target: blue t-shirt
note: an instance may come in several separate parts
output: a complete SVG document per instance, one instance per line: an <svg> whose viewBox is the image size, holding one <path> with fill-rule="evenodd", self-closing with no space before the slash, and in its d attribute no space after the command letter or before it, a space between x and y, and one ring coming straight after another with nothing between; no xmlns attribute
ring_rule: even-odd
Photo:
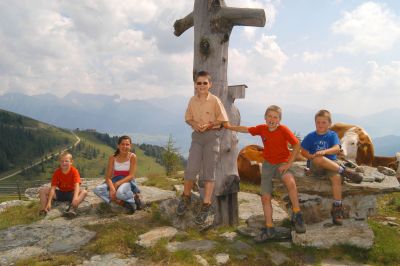
<svg viewBox="0 0 400 266"><path fill-rule="evenodd" d="M329 149L335 145L339 145L340 143L337 133L331 130L328 130L328 132L322 135L317 134L316 130L312 132L307 135L303 140L301 144L301 147L305 150L306 150L311 154L313 154L318 151L323 150ZM331 154L327 155L323 155L326 157L332 160L336 160L336 154L330 155Z"/></svg>

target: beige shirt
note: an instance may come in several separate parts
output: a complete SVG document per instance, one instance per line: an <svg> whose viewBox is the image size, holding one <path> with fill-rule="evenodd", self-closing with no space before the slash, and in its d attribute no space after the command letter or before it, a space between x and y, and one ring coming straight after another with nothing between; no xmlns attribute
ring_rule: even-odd
<svg viewBox="0 0 400 266"><path fill-rule="evenodd" d="M206 100L201 101L197 95L193 96L190 100L185 114L185 122L192 121L196 122L200 124L205 124L215 122L217 121L222 123L228 121L228 117L224 107L222 103L219 98L214 95L209 93ZM216 126L213 128L220 128L220 126Z"/></svg>

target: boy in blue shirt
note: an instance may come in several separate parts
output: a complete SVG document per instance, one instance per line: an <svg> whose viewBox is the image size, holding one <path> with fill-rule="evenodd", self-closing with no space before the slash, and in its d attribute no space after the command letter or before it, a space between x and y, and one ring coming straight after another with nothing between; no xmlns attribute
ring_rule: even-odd
<svg viewBox="0 0 400 266"><path fill-rule="evenodd" d="M358 183L362 181L362 176L352 170L340 166L336 161L336 156L340 150L340 143L337 133L329 129L332 123L330 111L324 110L319 110L315 116L316 131L309 133L304 139L301 144L301 154L308 159L310 169L314 175L320 176L325 175L330 178L332 186L333 202L331 213L333 223L337 225L342 225L343 221L342 192L342 176Z"/></svg>

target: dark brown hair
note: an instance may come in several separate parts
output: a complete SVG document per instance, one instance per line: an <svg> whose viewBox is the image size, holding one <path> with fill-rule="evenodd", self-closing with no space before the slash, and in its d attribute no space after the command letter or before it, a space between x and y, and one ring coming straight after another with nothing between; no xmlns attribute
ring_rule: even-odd
<svg viewBox="0 0 400 266"><path fill-rule="evenodd" d="M129 140L132 145L132 141L130 137L126 135L122 135L124 136L119 137L118 141L118 145L121 144L122 141L125 140ZM120 152L119 148L118 147L114 153L114 157L118 155Z"/></svg>

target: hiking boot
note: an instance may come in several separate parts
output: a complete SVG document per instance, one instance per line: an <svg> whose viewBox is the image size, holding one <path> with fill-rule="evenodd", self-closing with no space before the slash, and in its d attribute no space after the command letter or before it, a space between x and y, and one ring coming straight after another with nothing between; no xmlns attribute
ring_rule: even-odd
<svg viewBox="0 0 400 266"><path fill-rule="evenodd" d="M291 221L292 225L297 233L301 234L306 232L306 227L304 222L302 213L300 211L296 213L292 213Z"/></svg>
<svg viewBox="0 0 400 266"><path fill-rule="evenodd" d="M45 210L40 210L39 213L40 218L41 217L45 217L47 215L47 211Z"/></svg>
<svg viewBox="0 0 400 266"><path fill-rule="evenodd" d="M361 183L363 179L363 177L358 173L354 170L347 168L345 168L341 175L347 179L351 182L356 183Z"/></svg>
<svg viewBox="0 0 400 266"><path fill-rule="evenodd" d="M71 219L76 217L77 215L76 208L70 205L67 209L63 214L64 217L69 218Z"/></svg>
<svg viewBox="0 0 400 266"><path fill-rule="evenodd" d="M137 211L138 210L142 210L144 207L144 205L140 197L138 196L140 195L135 195L134 199L135 201Z"/></svg>
<svg viewBox="0 0 400 266"><path fill-rule="evenodd" d="M261 243L266 241L269 240L274 239L276 236L276 232L274 227L265 227L261 228L260 232L258 235L254 237L254 241L257 243Z"/></svg>
<svg viewBox="0 0 400 266"><path fill-rule="evenodd" d="M123 206L128 209L128 213L131 214L135 213L135 212L137 208L136 204L132 202L124 202L124 205Z"/></svg>
<svg viewBox="0 0 400 266"><path fill-rule="evenodd" d="M182 195L177 207L176 212L177 215L180 216L184 215L189 207L191 202L191 197L183 194L184 195Z"/></svg>
<svg viewBox="0 0 400 266"><path fill-rule="evenodd" d="M332 221L335 225L342 225L343 223L344 216L343 213L343 209L342 205L336 206L333 203L331 211Z"/></svg>
<svg viewBox="0 0 400 266"><path fill-rule="evenodd" d="M201 225L204 224L210 212L211 208L211 204L205 204L203 203L200 210L196 216L194 220L194 221L197 225Z"/></svg>

